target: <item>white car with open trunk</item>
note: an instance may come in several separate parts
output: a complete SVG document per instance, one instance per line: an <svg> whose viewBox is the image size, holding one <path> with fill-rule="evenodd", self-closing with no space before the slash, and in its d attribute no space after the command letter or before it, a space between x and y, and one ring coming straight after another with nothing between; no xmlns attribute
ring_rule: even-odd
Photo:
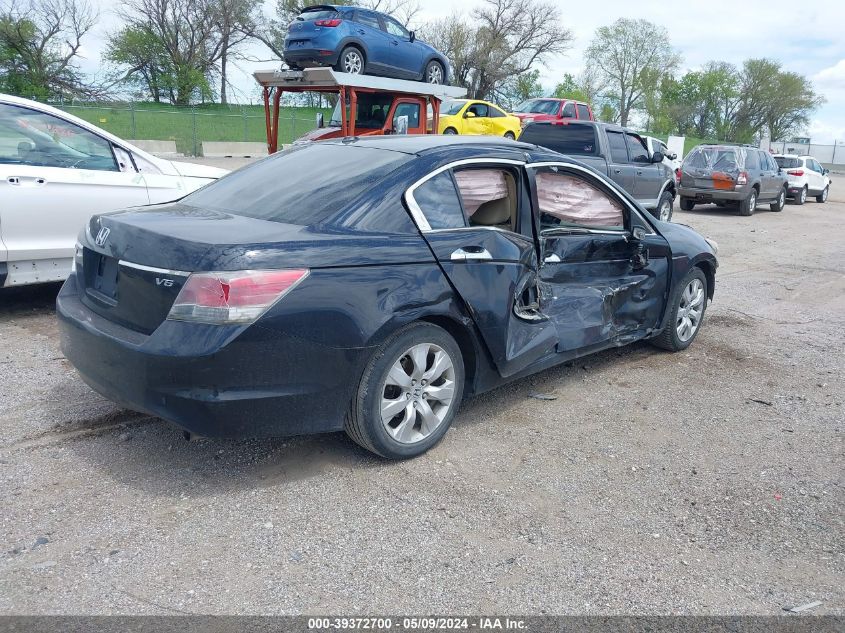
<svg viewBox="0 0 845 633"><path fill-rule="evenodd" d="M226 170L202 165L165 160L154 156L83 120L50 106L21 98L0 94L0 287L64 280L71 271L77 234L92 215L122 208L176 200L225 174Z"/></svg>

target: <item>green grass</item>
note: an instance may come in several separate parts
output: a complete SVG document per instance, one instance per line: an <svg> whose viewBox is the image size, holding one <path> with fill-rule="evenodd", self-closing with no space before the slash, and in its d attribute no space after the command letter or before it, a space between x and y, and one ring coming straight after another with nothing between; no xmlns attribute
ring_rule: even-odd
<svg viewBox="0 0 845 633"><path fill-rule="evenodd" d="M161 104L137 103L131 108L126 105L106 106L93 105L77 106L62 106L64 110L126 140L172 140L176 142L177 150L185 155L200 155L202 141L237 141L266 142L264 106L223 106L216 104L192 108L178 108ZM322 111L327 122L331 115L331 109L300 107L280 109L279 134L279 143L289 143L316 127L316 114Z"/></svg>

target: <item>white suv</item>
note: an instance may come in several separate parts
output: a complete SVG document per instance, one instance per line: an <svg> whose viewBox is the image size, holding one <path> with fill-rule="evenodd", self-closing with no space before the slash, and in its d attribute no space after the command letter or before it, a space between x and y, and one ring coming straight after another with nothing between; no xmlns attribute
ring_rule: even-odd
<svg viewBox="0 0 845 633"><path fill-rule="evenodd" d="M64 280L71 271L77 234L93 214L178 199L228 172L217 168L162 159L151 155L85 121L49 106L0 93L0 287Z"/></svg>
<svg viewBox="0 0 845 633"><path fill-rule="evenodd" d="M802 205L806 202L808 196L814 196L817 202L822 203L826 202L828 197L830 184L829 171L821 166L817 160L810 156L780 155L774 155L775 161L788 177L788 197L793 198L797 204Z"/></svg>

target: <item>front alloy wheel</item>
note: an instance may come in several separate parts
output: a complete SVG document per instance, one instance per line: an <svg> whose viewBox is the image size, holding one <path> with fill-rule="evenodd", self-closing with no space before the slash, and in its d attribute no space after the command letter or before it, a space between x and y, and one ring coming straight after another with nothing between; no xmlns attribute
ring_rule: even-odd
<svg viewBox="0 0 845 633"><path fill-rule="evenodd" d="M454 339L443 329L430 323L418 322L401 328L379 347L365 369L350 406L345 425L348 435L361 446L381 456L393 459L403 459L417 456L427 451L445 435L457 412L463 395L464 367L460 349Z"/></svg>
<svg viewBox="0 0 845 633"><path fill-rule="evenodd" d="M674 352L684 350L692 343L699 331L706 311L708 294L707 287L707 279L701 268L694 267L679 284L670 300L668 321L664 330L651 342L656 346Z"/></svg>

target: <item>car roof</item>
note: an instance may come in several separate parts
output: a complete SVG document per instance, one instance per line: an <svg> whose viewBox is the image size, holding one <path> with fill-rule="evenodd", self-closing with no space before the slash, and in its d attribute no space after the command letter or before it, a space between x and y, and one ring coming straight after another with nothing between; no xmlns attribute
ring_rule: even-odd
<svg viewBox="0 0 845 633"><path fill-rule="evenodd" d="M813 156L806 154L801 155L795 154L785 154L779 153L777 154L773 154L773 157L790 158L809 158L815 160Z"/></svg>
<svg viewBox="0 0 845 633"><path fill-rule="evenodd" d="M529 124L526 128L536 126L562 127L570 125L585 125L593 127L600 127L608 130L624 132L642 137L642 135L635 131L615 124L585 119L577 119L573 121L567 120L563 122L559 121L535 121Z"/></svg>
<svg viewBox="0 0 845 633"><path fill-rule="evenodd" d="M324 141L319 142L345 145L349 145L400 152L408 154L419 155L440 151L449 148L469 148L511 151L515 150L534 151L538 149L536 145L528 144L497 137L482 136L436 135L394 135L359 137L349 137Z"/></svg>

